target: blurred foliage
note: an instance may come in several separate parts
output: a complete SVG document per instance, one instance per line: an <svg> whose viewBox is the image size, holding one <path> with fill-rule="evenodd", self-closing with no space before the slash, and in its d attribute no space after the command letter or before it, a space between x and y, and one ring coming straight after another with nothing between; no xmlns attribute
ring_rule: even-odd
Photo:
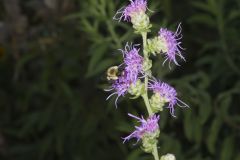
<svg viewBox="0 0 240 160"><path fill-rule="evenodd" d="M112 20L115 11L125 4L125 0L72 0L2 0L0 4L0 71L1 75L0 84L0 159L14 160L39 159L50 160L54 159L63 160L123 159L130 160L150 160L150 156L143 153L137 146L133 146L134 142L129 144L122 144L121 138L129 133L133 128L127 113L139 114L145 111L142 101L121 99L117 111L114 106L114 99L104 101L108 94L102 91L108 85L104 75L107 67L121 63L121 54L116 50L123 47L127 41L141 44L141 39L136 35L132 34L133 30L129 24L116 22ZM165 154L170 152L176 154L178 160L209 160L213 159L226 160L240 160L240 114L239 104L240 94L240 38L240 0L198 0L192 1L184 0L180 1L174 0L149 0L149 9L153 10L151 19L156 26L152 29L156 34L159 26L166 26L174 29L178 22L182 22L183 28L186 63L182 62L182 66L169 70L167 66L161 67L161 58L152 56L157 62L154 67L154 72L162 79L177 87L181 99L191 105L190 109L177 109L177 119L173 119L167 111L162 113L161 120L160 153Z"/></svg>

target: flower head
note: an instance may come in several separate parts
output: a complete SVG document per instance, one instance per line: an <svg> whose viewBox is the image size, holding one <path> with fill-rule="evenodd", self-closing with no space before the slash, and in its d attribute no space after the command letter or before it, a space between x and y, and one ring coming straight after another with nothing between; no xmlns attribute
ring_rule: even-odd
<svg viewBox="0 0 240 160"><path fill-rule="evenodd" d="M135 83L138 78L139 74L142 73L143 73L143 57L139 55L139 50L141 49L136 48L136 45L130 45L126 44L125 49L126 50L122 50L124 60L125 70L128 74L128 79L134 83Z"/></svg>
<svg viewBox="0 0 240 160"><path fill-rule="evenodd" d="M124 7L123 7L119 10L117 12L113 18L114 19L119 21L123 20L124 21L130 21L133 25L134 30L135 28L135 33L149 32L152 25L150 23L149 17L146 13L147 7L147 0L130 0L130 4Z"/></svg>
<svg viewBox="0 0 240 160"><path fill-rule="evenodd" d="M114 18L114 19L121 20L123 19L125 21L131 21L131 17L132 18L135 16L140 14L141 13L145 13L147 8L147 1L145 0L130 0L130 4L122 8L118 11L117 12ZM120 16L120 17L117 16L121 15Z"/></svg>
<svg viewBox="0 0 240 160"><path fill-rule="evenodd" d="M140 118L135 116L131 114L128 114L129 116L138 120L141 124L140 126L135 126L136 130L129 135L130 136L125 137L123 142L130 140L132 138L136 138L137 140L138 141L142 139L146 136L149 137L149 136L154 138L158 137L159 133L159 127L158 122L160 118L159 116L155 115L150 116L146 121L143 117Z"/></svg>
<svg viewBox="0 0 240 160"><path fill-rule="evenodd" d="M182 101L177 98L177 93L175 89L171 86L166 83L155 80L155 81L149 84L149 89L155 92L153 93L158 95L161 101L163 101L163 103L169 103L168 107L166 107L170 109L170 111L171 115L175 117L174 112L174 107L176 104L181 107L187 107L189 106Z"/></svg>
<svg viewBox="0 0 240 160"><path fill-rule="evenodd" d="M169 60L169 68L170 66L170 62L174 62L177 65L179 65L176 59L176 56L178 56L182 59L185 60L180 51L184 49L181 46L181 42L179 41L182 37L181 30L181 22L178 26L177 31L175 33L165 28L161 28L159 32L158 33L158 38L163 42L164 46L161 50L166 56L166 58L163 64L168 60Z"/></svg>
<svg viewBox="0 0 240 160"><path fill-rule="evenodd" d="M120 65L123 66L123 70L118 78L118 79L113 82L111 87L108 91L114 90L115 92L110 95L107 99L109 99L111 96L116 94L117 96L115 103L115 105L117 101L120 96L124 96L128 91L129 88L133 85L135 85L138 79L140 74L143 74L143 57L139 55L139 49L136 48L136 45L130 45L126 44L125 49L126 50L121 50L123 55L123 59L124 63Z"/></svg>

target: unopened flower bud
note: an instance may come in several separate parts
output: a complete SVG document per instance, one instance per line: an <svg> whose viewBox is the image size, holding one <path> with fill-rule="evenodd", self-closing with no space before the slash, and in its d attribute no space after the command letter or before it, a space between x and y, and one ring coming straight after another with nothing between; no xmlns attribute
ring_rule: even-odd
<svg viewBox="0 0 240 160"><path fill-rule="evenodd" d="M176 160L175 156L173 154L169 154L168 152L168 154L161 156L160 160Z"/></svg>

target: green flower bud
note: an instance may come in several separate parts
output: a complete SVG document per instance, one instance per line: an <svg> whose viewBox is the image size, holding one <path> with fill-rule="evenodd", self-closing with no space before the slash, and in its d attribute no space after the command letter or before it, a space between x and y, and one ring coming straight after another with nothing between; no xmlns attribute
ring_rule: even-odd
<svg viewBox="0 0 240 160"><path fill-rule="evenodd" d="M156 132L149 134L145 134L142 138L142 148L145 152L150 153L152 152L154 147L158 142L157 138L158 138L160 134L160 130L158 130L160 129L156 130Z"/></svg>
<svg viewBox="0 0 240 160"><path fill-rule="evenodd" d="M167 44L164 38L162 38L158 36L159 37L156 37L152 39L148 39L147 42L147 46L148 52L152 53L154 55L161 53L166 53L168 51Z"/></svg>
<svg viewBox="0 0 240 160"><path fill-rule="evenodd" d="M169 154L168 152L168 154L161 156L160 160L176 160L175 156L173 154Z"/></svg>
<svg viewBox="0 0 240 160"><path fill-rule="evenodd" d="M150 32L150 28L153 26L150 24L150 21L148 15L144 12L138 12L140 13L135 13L135 14L131 16L131 21L133 25L133 27L136 31L136 33L149 32Z"/></svg>
<svg viewBox="0 0 240 160"><path fill-rule="evenodd" d="M140 96L144 91L144 85L140 80L136 80L138 81L134 84L131 84L129 90L128 88L128 93L129 93L134 96L136 96L133 98L136 98Z"/></svg>
<svg viewBox="0 0 240 160"><path fill-rule="evenodd" d="M156 113L160 111L163 111L163 106L169 101L165 98L160 96L160 94L156 93L154 93L149 101L150 101L150 104L152 109L154 113Z"/></svg>

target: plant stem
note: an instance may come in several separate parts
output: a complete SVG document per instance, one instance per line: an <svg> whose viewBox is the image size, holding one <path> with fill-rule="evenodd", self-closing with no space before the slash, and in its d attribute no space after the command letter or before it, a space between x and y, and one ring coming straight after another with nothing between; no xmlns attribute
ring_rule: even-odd
<svg viewBox="0 0 240 160"><path fill-rule="evenodd" d="M157 144L155 144L153 150L152 154L153 154L155 160L160 160L159 157L157 148Z"/></svg>
<svg viewBox="0 0 240 160"><path fill-rule="evenodd" d="M143 50L144 58L147 59L148 59L149 55L148 57L148 53L146 49L147 41L147 34L145 31L143 34L142 32L143 44Z"/></svg>
<svg viewBox="0 0 240 160"><path fill-rule="evenodd" d="M151 108L149 102L147 94L143 94L142 97L146 106L147 110L149 114L150 115L154 114L153 113ZM145 80L146 80L146 79L145 78Z"/></svg>
<svg viewBox="0 0 240 160"><path fill-rule="evenodd" d="M147 34L145 31L143 34L142 32L143 44L143 50L144 60L147 61L148 61L149 58L148 53L146 49L147 41ZM145 88L146 100L148 101L145 102L147 107L151 108L150 107L150 106L148 98L148 91L147 93L148 87L148 75L146 75L145 78L144 82L145 84Z"/></svg>
<svg viewBox="0 0 240 160"><path fill-rule="evenodd" d="M152 115L153 113L151 108L150 105L148 97L148 76L145 76L144 82L145 86L145 90L143 95L142 96L144 100L146 107L148 111L149 115ZM146 49L147 34L145 31L143 34L142 32L143 44L143 48L144 60L147 61L148 61L149 55L148 57L148 53Z"/></svg>
<svg viewBox="0 0 240 160"><path fill-rule="evenodd" d="M144 80L145 88L144 94L142 96L143 99L147 109L149 115L150 117L153 113L153 112L150 106L148 95L148 75L146 75ZM143 45L143 51L144 59L145 61L149 61L149 57L148 52L146 49L147 43L147 32L143 32L145 33L142 33ZM157 148L157 144L155 144L153 148L152 155L153 155L155 160L159 160L159 157Z"/></svg>

